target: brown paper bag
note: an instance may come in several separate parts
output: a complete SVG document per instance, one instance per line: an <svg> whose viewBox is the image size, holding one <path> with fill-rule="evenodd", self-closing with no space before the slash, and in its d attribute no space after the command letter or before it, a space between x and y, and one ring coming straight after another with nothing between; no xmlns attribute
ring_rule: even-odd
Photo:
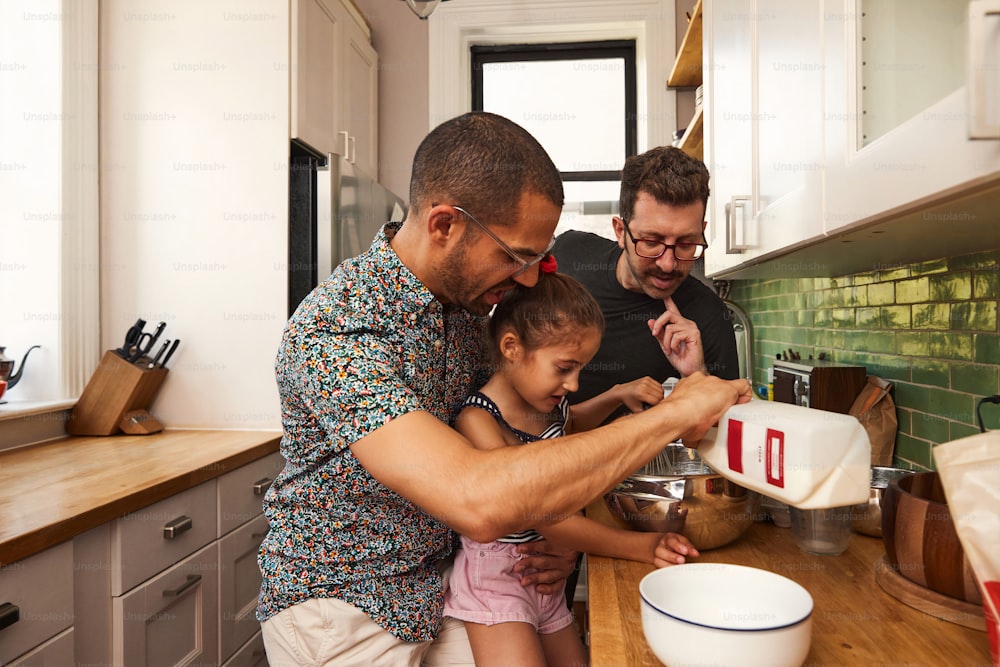
<svg viewBox="0 0 1000 667"><path fill-rule="evenodd" d="M853 403L848 414L855 416L864 427L868 434L871 446L871 466L891 467L898 423L893 399L890 394L892 383L876 376L868 376L867 383Z"/></svg>
<svg viewBox="0 0 1000 667"><path fill-rule="evenodd" d="M1000 431L991 431L938 445L934 449L934 458L959 540L974 572L983 597L984 613L993 664L1000 665L1000 568Z"/></svg>

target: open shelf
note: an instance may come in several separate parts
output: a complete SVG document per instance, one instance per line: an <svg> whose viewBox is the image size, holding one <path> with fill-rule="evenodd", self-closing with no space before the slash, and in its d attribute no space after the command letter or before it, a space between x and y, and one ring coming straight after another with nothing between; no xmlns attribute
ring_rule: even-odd
<svg viewBox="0 0 1000 667"><path fill-rule="evenodd" d="M678 147L692 157L703 160L704 145L703 138L703 112L700 106L696 111L694 117L686 130Z"/></svg>
<svg viewBox="0 0 1000 667"><path fill-rule="evenodd" d="M667 86L676 88L685 87L695 87L702 84L702 0L698 0L693 11L683 40L667 82Z"/></svg>

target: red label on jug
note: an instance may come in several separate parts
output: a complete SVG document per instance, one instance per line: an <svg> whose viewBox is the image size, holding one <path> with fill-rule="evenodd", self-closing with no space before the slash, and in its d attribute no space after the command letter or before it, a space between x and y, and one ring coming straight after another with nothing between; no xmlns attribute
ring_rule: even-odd
<svg viewBox="0 0 1000 667"><path fill-rule="evenodd" d="M728 465L731 470L736 472L743 473L742 447L743 441L743 422L736 420L730 419L728 423L727 440Z"/></svg>
<svg viewBox="0 0 1000 667"><path fill-rule="evenodd" d="M784 448L784 433L773 429L768 429L766 435L765 460L766 479L769 484L780 488L784 488L784 464L783 460Z"/></svg>

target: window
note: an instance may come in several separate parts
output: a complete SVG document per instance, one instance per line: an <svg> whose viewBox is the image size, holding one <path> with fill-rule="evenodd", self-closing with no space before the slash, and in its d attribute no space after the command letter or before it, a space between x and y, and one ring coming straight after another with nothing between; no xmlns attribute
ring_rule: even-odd
<svg viewBox="0 0 1000 667"><path fill-rule="evenodd" d="M567 229L582 229L611 237L610 216L615 212L619 189L621 167L626 157L636 153L637 139L636 48L634 39L608 41L493 45L472 45L471 51L473 109L496 112L518 122L537 138L550 154L562 174L567 202L557 232Z"/></svg>
<svg viewBox="0 0 1000 667"><path fill-rule="evenodd" d="M473 109L491 111L512 119L533 134L549 152L561 173L566 187L568 201L617 201L620 169L626 157L636 153L637 139L636 47L634 39L609 41L507 45L475 45L471 47Z"/></svg>
<svg viewBox="0 0 1000 667"><path fill-rule="evenodd" d="M429 129L444 120L472 109L472 48L490 45L534 45L560 43L595 43L620 40L634 43L636 78L636 152L641 152L652 146L669 145L677 125L674 93L664 88L675 56L674 6L661 0L616 0L610 3L582 3L575 0L476 0L472 2L450 2L441 4L429 24ZM573 228L613 236L610 219L618 198L617 173L614 181L568 181L564 182L566 201L557 231ZM624 159L624 148L622 158L613 168L619 170ZM592 151L587 159L595 159Z"/></svg>
<svg viewBox="0 0 1000 667"><path fill-rule="evenodd" d="M98 27L97 3L78 0L25 0L0 3L0 98L6 102L0 110L0 301L3 305L0 345L7 347L6 354L20 362L26 350L36 343L42 348L33 352L17 387L5 394L0 419L52 404L75 401L99 357L99 300L97 115Z"/></svg>

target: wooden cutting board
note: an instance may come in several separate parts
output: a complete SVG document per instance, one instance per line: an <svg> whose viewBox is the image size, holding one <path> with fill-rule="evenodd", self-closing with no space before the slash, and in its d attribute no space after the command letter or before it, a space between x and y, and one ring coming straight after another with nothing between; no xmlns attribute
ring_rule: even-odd
<svg viewBox="0 0 1000 667"><path fill-rule="evenodd" d="M884 591L904 604L935 617L979 631L986 632L986 626L982 605L977 605L935 592L907 579L894 570L888 561L885 555L875 563L875 579Z"/></svg>

